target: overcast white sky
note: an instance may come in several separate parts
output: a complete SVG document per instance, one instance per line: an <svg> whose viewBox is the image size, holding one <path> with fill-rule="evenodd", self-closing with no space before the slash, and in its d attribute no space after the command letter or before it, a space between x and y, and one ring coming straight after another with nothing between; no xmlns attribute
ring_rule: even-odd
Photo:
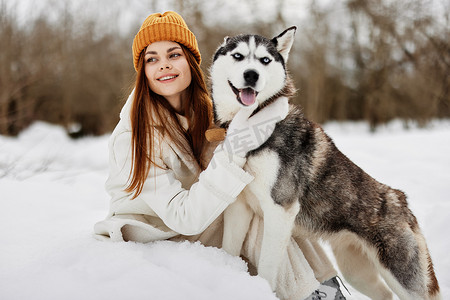
<svg viewBox="0 0 450 300"><path fill-rule="evenodd" d="M1 4L17 12L21 24L25 24L29 18L35 18L43 14L52 20L58 19L58 16L65 6L69 11L75 11L80 20L84 18L91 20L95 18L106 21L107 26L111 26L110 20L117 20L116 25L120 28L122 33L126 33L129 29L138 27L150 13L178 9L177 0L156 0L152 1L132 0L125 1L117 0L99 0L95 1L83 0L72 1L68 0L0 0ZM207 26L209 22L224 22L233 24L233 20L239 19L239 23L250 23L256 19L274 19L280 0L267 0L263 1L253 0L208 0L201 4L208 13L209 19L205 20ZM307 7L313 0L283 0L285 18L295 25L301 25L308 12ZM444 26L448 26L448 21L450 9L450 0L423 0L422 3L436 15L435 19ZM342 3L346 1L314 0L321 6L326 6L336 19L336 25L339 26L339 19L343 16ZM201 1L183 1L184 5ZM394 0L398 1L404 1L408 4L408 0ZM393 0L384 0L388 2Z"/></svg>

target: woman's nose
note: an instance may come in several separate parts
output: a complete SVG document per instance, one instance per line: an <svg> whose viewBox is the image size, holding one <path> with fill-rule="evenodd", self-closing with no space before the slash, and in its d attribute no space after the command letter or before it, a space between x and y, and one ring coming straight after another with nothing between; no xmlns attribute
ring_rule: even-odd
<svg viewBox="0 0 450 300"><path fill-rule="evenodd" d="M161 64L160 69L161 71L165 69L169 69L169 71L172 67L170 63L166 62L165 62Z"/></svg>

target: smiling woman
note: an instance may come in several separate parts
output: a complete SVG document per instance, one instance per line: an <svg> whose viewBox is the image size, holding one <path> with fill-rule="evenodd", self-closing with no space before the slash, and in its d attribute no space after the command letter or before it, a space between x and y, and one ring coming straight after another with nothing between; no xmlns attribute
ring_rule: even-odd
<svg viewBox="0 0 450 300"><path fill-rule="evenodd" d="M252 179L251 175L242 169L246 152L237 154L236 146L214 153L215 164L207 164L215 145L209 145L205 137L205 132L212 124L212 104L200 66L201 58L195 37L181 17L173 12L152 14L145 20L133 42L134 67L137 72L135 88L121 111L121 118L110 139L110 175L105 187L111 196L110 212L106 220L95 225L95 231L98 235L115 240L147 241L170 238L181 234L188 235L199 234L214 221ZM266 113L257 113L258 120L281 120L287 115L287 100L282 100ZM247 110L242 113L235 127L242 131L249 131L252 118L248 119L253 110ZM247 151L251 151L266 141L268 136L255 142ZM269 131L274 129L268 121Z"/></svg>

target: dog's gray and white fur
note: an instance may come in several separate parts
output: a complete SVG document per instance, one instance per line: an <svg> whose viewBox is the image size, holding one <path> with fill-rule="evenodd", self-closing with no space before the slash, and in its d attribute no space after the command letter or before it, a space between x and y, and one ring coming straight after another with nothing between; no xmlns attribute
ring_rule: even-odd
<svg viewBox="0 0 450 300"><path fill-rule="evenodd" d="M274 290L282 253L292 236L315 239L321 238L330 242L340 269L347 281L363 293L374 299L389 299L393 297L392 291L402 299L440 299L439 287L424 237L419 228L416 218L408 207L405 193L376 181L339 151L331 139L318 124L306 119L298 106L290 105L288 116L277 124L273 133L264 145L247 154L247 162L244 168L254 175L255 179L247 186L236 202L225 211L224 249L234 255L239 255L253 212L264 217L264 233L260 257L257 267L259 275L268 280ZM272 40L256 35L243 35L227 38L215 53L210 71L212 94L216 125L226 128L236 112L254 98L258 103L258 109L264 109L267 104L282 96L291 97L295 91L286 69L286 64L296 28L290 27Z"/></svg>

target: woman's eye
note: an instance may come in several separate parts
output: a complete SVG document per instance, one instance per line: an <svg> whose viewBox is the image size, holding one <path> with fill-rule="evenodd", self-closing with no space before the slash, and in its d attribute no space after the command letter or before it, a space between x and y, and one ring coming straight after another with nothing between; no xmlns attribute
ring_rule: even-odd
<svg viewBox="0 0 450 300"><path fill-rule="evenodd" d="M234 53L233 55L232 53L232 57L237 60L239 61L244 59L244 56L242 54L238 53Z"/></svg>
<svg viewBox="0 0 450 300"><path fill-rule="evenodd" d="M156 60L156 58L151 57L147 59L146 62L149 63L157 61Z"/></svg>
<svg viewBox="0 0 450 300"><path fill-rule="evenodd" d="M170 58L176 58L181 56L181 54L179 53L174 53L170 55Z"/></svg>
<svg viewBox="0 0 450 300"><path fill-rule="evenodd" d="M260 59L260 62L265 65L269 64L272 60L271 59L267 57L264 57Z"/></svg>

